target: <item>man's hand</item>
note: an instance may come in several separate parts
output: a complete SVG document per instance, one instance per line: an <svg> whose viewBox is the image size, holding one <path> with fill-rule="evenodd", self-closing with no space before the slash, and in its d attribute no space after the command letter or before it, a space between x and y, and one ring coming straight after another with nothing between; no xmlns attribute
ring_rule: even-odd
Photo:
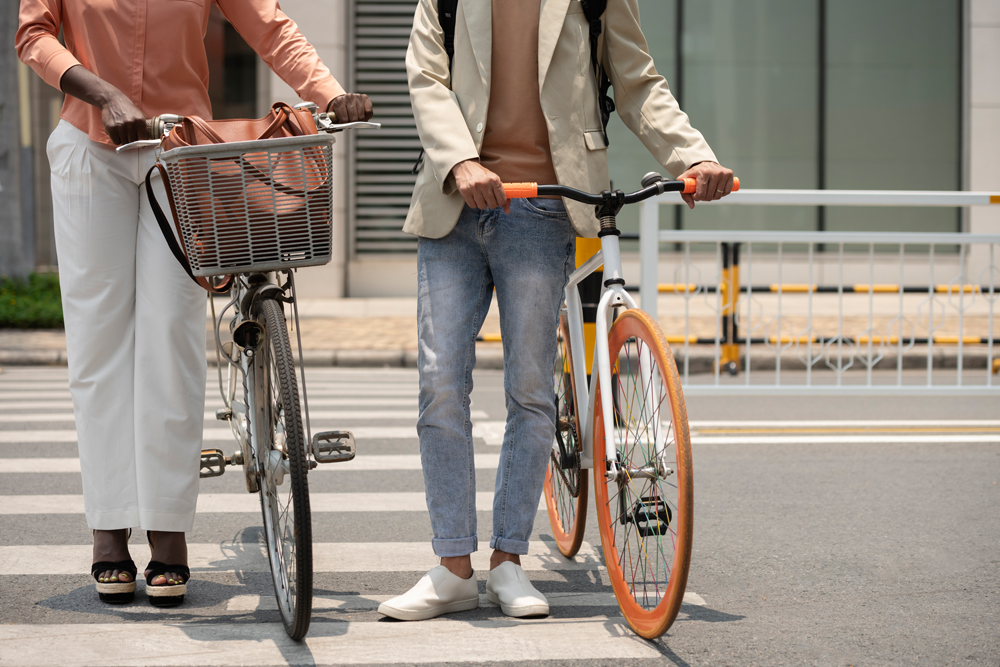
<svg viewBox="0 0 1000 667"><path fill-rule="evenodd" d="M477 160L466 160L455 165L452 170L458 189L468 205L472 208L484 209L502 207L505 213L510 213L510 204L506 197L501 179L496 174L481 166Z"/></svg>
<svg viewBox="0 0 1000 667"><path fill-rule="evenodd" d="M350 93L341 95L333 99L328 105L327 112L334 112L336 123L344 123L370 120L373 115L373 107L370 98L365 94Z"/></svg>
<svg viewBox="0 0 1000 667"><path fill-rule="evenodd" d="M733 171L713 162L702 162L693 166L679 176L678 180L686 178L694 178L698 183L694 194L681 194L683 199L692 210L695 206L695 201L707 201L718 200L732 192L733 184Z"/></svg>

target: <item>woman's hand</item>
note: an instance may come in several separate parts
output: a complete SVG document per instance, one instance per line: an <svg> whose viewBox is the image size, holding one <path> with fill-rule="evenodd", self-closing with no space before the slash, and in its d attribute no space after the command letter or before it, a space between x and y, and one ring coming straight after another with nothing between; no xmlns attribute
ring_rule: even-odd
<svg viewBox="0 0 1000 667"><path fill-rule="evenodd" d="M106 132L114 144L119 145L149 138L145 115L124 95L116 90L117 95L112 95L101 107L101 118Z"/></svg>
<svg viewBox="0 0 1000 667"><path fill-rule="evenodd" d="M101 79L81 65L75 65L65 72L60 81L60 86L63 92L82 100L100 109L102 121L106 132L113 143L118 145L148 138L148 134L145 115L132 102L128 97L115 87Z"/></svg>
<svg viewBox="0 0 1000 667"><path fill-rule="evenodd" d="M335 98L328 104L327 112L335 113L335 123L341 123L367 121L373 116L373 108L369 96L364 94L346 93Z"/></svg>
<svg viewBox="0 0 1000 667"><path fill-rule="evenodd" d="M484 209L502 207L505 213L510 213L510 204L506 197L501 179L493 172L481 166L478 160L466 160L455 165L452 170L458 189L468 205L472 208Z"/></svg>
<svg viewBox="0 0 1000 667"><path fill-rule="evenodd" d="M702 162L693 166L679 176L678 180L686 178L692 178L696 179L697 186L694 194L681 194L683 199L688 205L693 210L696 201L711 201L720 199L732 192L733 184L733 171L713 162Z"/></svg>

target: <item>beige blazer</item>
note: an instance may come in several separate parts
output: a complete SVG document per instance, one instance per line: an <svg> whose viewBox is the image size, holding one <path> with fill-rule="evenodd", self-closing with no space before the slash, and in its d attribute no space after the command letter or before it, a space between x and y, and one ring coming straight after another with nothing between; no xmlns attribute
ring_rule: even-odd
<svg viewBox="0 0 1000 667"><path fill-rule="evenodd" d="M437 0L419 0L406 57L410 95L418 132L425 152L403 231L436 239L447 235L456 223L464 204L450 171L459 162L478 157L483 139L490 94L492 33L491 0L459 0L456 19L454 60L450 71L437 12ZM547 123L553 163L560 184L597 193L609 187L607 149L602 135L595 77L591 67L589 28L580 0L541 0L538 50L540 101ZM675 176L697 162L717 159L702 135L692 127L663 78L656 71L639 23L637 0L608 0L599 52L612 83L618 114L667 172ZM564 200L574 227L581 236L594 237L600 229L592 206Z"/></svg>

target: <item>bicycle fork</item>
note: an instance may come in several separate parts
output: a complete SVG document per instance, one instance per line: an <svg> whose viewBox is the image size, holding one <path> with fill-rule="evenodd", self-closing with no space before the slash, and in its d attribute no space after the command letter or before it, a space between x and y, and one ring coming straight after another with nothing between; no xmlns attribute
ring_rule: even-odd
<svg viewBox="0 0 1000 667"><path fill-rule="evenodd" d="M640 350L637 369L641 390L644 396L642 419L653 426L654 441L654 462L642 468L624 469L623 462L618 461L615 444L615 412L614 390L608 336L610 329L608 314L611 308L622 307L628 309L639 307L625 289L621 269L619 237L615 234L607 234L601 237L601 250L576 270L570 277L565 292L570 332L570 343L573 359L577 396L589 396L586 419L581 423L581 468L588 469L594 467L594 421L596 406L596 390L600 387L605 438L604 446L608 466L606 477L610 481L626 477L633 478L661 479L673 473L663 463L666 436L660 426L652 398L656 395L655 379L651 371L652 362L648 350ZM595 347L592 367L594 376L588 388L586 374L582 310L578 287L579 282L603 264L604 289L597 310Z"/></svg>

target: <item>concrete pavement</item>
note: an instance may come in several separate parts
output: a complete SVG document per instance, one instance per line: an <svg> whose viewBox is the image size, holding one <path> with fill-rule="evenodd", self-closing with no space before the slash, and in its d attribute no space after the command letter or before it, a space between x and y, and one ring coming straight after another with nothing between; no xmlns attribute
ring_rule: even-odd
<svg viewBox="0 0 1000 667"><path fill-rule="evenodd" d="M751 397L731 400L691 396L687 402L693 430L695 508L694 549L684 606L667 635L654 643L636 639L619 614L603 564L593 503L580 557L570 562L552 553L547 514L539 511L530 540L529 577L553 604L548 620L514 620L484 601L478 609L419 624L381 621L376 604L406 589L434 562L415 437L416 372L406 369L316 369L309 377L314 429L358 424L358 459L344 466L322 466L310 475L316 562L313 625L304 643L290 642L282 632L261 540L260 510L236 474L203 480L190 554L194 572L185 606L155 610L146 601L141 581L135 602L120 607L98 603L88 571L90 535L77 505L81 487L65 368L10 368L0 378L0 509L0 612L0 665L242 665L436 664L550 667L761 665L965 665L993 667L1000 663L1000 576L995 549L1000 540L1000 425L994 398ZM477 369L472 403L477 490L487 496L493 487L505 412L502 373ZM492 512L477 511L481 549L475 561L482 594ZM205 434L211 446L233 447L232 438L210 421ZM132 553L141 568L149 556L142 534L132 537ZM222 405L217 393L209 391L208 412Z"/></svg>

